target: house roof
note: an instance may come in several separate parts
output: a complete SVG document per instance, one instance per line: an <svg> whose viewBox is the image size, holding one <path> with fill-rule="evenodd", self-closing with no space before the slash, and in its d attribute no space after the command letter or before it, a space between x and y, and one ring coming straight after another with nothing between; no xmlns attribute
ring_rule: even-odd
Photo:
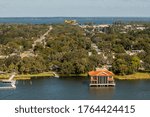
<svg viewBox="0 0 150 117"><path fill-rule="evenodd" d="M106 69L100 69L96 71L91 71L87 73L91 76L113 76L114 74L110 71L109 71Z"/></svg>

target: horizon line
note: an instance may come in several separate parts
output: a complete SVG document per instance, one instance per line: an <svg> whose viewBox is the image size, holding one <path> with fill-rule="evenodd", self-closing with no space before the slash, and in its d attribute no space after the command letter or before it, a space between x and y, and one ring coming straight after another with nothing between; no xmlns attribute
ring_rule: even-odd
<svg viewBox="0 0 150 117"><path fill-rule="evenodd" d="M3 16L1 17L0 15L0 18L150 18L150 16Z"/></svg>

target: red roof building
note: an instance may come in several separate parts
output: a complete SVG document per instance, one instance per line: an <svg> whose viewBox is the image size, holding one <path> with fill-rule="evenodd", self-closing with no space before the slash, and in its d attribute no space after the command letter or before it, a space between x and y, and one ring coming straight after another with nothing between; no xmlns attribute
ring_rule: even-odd
<svg viewBox="0 0 150 117"><path fill-rule="evenodd" d="M92 71L88 72L88 73L90 77L90 86L104 87L103 86L105 87L106 86L115 86L114 77L113 79L114 74L110 71L109 71L106 69L105 68L103 69L98 68L96 71Z"/></svg>

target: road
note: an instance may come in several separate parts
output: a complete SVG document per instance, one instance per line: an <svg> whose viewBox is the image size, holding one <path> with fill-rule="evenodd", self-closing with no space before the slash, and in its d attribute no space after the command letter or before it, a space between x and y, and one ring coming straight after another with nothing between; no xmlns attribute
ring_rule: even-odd
<svg viewBox="0 0 150 117"><path fill-rule="evenodd" d="M30 50L26 51L24 51L24 52L20 54L21 58L27 57L31 57L38 56L34 54L34 50L35 46L39 43L43 44L43 45L45 49L46 44L46 40L45 42L46 37L51 31L53 29L52 26L49 26L49 27L48 31L44 33L41 37L34 41L33 45L32 43L32 48Z"/></svg>
<svg viewBox="0 0 150 117"><path fill-rule="evenodd" d="M34 48L37 44L38 43L42 43L44 46L44 48L46 44L45 39L46 37L50 32L53 28L51 27L53 26L49 26L49 30L38 39L34 41L34 43L32 45L32 50L34 50Z"/></svg>

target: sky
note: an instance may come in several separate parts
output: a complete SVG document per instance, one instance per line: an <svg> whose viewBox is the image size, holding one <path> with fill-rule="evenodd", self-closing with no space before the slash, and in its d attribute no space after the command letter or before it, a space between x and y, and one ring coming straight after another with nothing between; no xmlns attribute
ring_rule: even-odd
<svg viewBox="0 0 150 117"><path fill-rule="evenodd" d="M112 17L150 17L150 12L149 14L150 8L150 0L0 0L0 17L63 17Z"/></svg>

